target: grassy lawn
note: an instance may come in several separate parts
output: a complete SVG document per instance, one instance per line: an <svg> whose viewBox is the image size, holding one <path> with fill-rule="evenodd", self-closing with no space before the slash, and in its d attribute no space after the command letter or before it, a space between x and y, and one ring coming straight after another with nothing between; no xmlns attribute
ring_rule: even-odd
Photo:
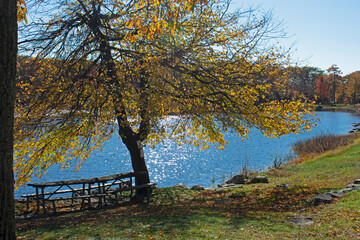
<svg viewBox="0 0 360 240"><path fill-rule="evenodd" d="M354 144L314 157L306 157L294 164L290 164L283 168L269 171L261 174L269 177L270 184L250 184L224 190L215 190L195 191L172 187L155 189L151 203L143 205L129 205L100 210L77 212L47 216L41 215L34 218L18 220L17 227L18 239L195 239L360 239L360 190L351 192L327 205L314 206L310 203L315 195L331 190L344 188L360 176L360 143L358 139ZM302 227L292 223L288 220L299 217L312 219L314 223L309 226ZM275 186L283 183L292 185L287 188L280 188Z"/></svg>

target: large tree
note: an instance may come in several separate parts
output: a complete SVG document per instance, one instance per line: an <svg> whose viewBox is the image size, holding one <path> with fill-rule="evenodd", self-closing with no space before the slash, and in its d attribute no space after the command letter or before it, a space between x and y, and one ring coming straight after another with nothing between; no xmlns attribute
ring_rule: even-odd
<svg viewBox="0 0 360 240"><path fill-rule="evenodd" d="M16 61L17 51L17 6L15 0L0 0L0 30L1 34L0 43L0 125L0 239L15 239L15 225L14 190L13 159L13 134L14 114L15 92Z"/></svg>
<svg viewBox="0 0 360 240"><path fill-rule="evenodd" d="M171 138L179 143L187 143L205 148L212 144L221 148L227 143L223 136L224 131L234 131L245 138L252 127L259 128L265 135L275 137L292 132L296 133L310 128L312 120L304 117L311 112L307 100L283 100L274 95L273 91L280 93L288 80L284 70L287 60L284 53L276 46L266 44L279 34L279 26L268 12L258 16L256 11L250 10L227 13L230 2L199 2L192 5L173 5L166 1L155 1L149 5L140 5L135 1L74 0L63 3L61 12L45 22L35 22L24 29L20 47L35 54L36 58L25 58L24 62L34 62L36 71L28 78L20 80L19 89L29 92L29 98L18 98L17 139L17 174L19 183L24 183L31 174L40 174L49 166L56 163L67 164L72 157L80 159L80 163L88 157L94 149L99 148L104 140L110 137L116 127L123 142L129 150L137 184L150 182L143 152L143 144L155 144L165 137Z"/></svg>
<svg viewBox="0 0 360 240"><path fill-rule="evenodd" d="M341 76L342 73L338 66L335 64L334 64L326 70L328 74L326 77L328 84L330 96L330 100L334 103L336 103L341 102L343 94L343 80Z"/></svg>

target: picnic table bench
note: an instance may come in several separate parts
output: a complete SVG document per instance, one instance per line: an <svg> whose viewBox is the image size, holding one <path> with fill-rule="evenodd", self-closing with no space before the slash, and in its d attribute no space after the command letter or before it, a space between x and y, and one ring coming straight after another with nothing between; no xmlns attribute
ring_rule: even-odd
<svg viewBox="0 0 360 240"><path fill-rule="evenodd" d="M81 209L85 208L85 201L87 201L88 208L92 208L91 203L92 200L97 199L98 203L97 208L101 208L102 206L107 204L107 198L113 196L116 202L122 198L134 196L134 192L138 189L145 189L145 197L149 199L151 194L151 190L157 183L150 183L139 185L133 185L135 173L131 172L126 173L123 173L93 178L58 181L41 183L28 184L28 186L34 187L36 192L35 194L30 194L22 195L21 197L26 198L26 205L29 210L29 201L36 201L37 208L36 211L37 214L42 206L44 213L49 213L46 209L46 202L52 203L53 212L56 213L56 206L55 202L61 200L70 200L74 203L74 200L81 200Z"/></svg>

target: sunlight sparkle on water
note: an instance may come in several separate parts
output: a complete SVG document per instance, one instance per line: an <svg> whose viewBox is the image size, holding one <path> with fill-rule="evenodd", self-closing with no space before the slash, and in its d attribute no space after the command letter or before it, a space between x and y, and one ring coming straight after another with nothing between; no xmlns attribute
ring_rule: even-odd
<svg viewBox="0 0 360 240"><path fill-rule="evenodd" d="M231 174L237 174L245 163L251 170L263 170L267 166L272 166L275 156L284 156L289 154L292 144L301 139L307 139L313 136L321 134L345 134L350 130L353 123L359 122L359 118L349 113L331 112L319 112L318 116L322 118L317 127L314 127L311 131L304 134L292 134L284 136L279 139L274 139L263 137L257 129L249 133L249 140L241 141L240 137L233 133L225 133L224 136L230 143L222 150L212 148L205 150L201 150L198 148L184 144L178 146L174 141L166 139L154 149L147 147L144 149L146 161L150 174L151 181L156 182L159 187L166 187L181 183L191 186L199 184L205 187L209 187L213 184L215 185L222 182ZM33 178L32 183L72 179L98 177L118 173L132 171L132 167L129 154L118 135L114 134L112 138L104 144L103 151L98 151L93 154L78 172L72 172L72 168L61 171L61 166L54 166L50 168L48 173L43 179ZM18 197L23 194L29 194L33 189L26 187L21 187L14 193Z"/></svg>

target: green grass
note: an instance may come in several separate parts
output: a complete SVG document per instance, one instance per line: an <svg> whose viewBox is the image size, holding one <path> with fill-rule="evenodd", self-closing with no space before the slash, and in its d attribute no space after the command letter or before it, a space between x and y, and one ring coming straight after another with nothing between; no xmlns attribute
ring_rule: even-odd
<svg viewBox="0 0 360 240"><path fill-rule="evenodd" d="M269 177L270 183L248 185L231 189L212 191L200 191L184 190L176 187L156 189L150 204L121 206L115 208L92 211L76 212L53 216L42 216L30 219L18 220L18 229L17 233L20 239L191 239L356 239L360 238L360 191L354 191L337 200L331 204L314 207L311 203L312 198L317 194L325 192L331 189L342 189L349 183L360 177L360 147L358 139L353 145L325 153L314 158L309 157L296 164L289 163L286 167L263 173ZM307 227L301 227L290 223L286 220L296 216L312 217L314 221L314 225ZM275 188L280 183L292 184L289 189Z"/></svg>

